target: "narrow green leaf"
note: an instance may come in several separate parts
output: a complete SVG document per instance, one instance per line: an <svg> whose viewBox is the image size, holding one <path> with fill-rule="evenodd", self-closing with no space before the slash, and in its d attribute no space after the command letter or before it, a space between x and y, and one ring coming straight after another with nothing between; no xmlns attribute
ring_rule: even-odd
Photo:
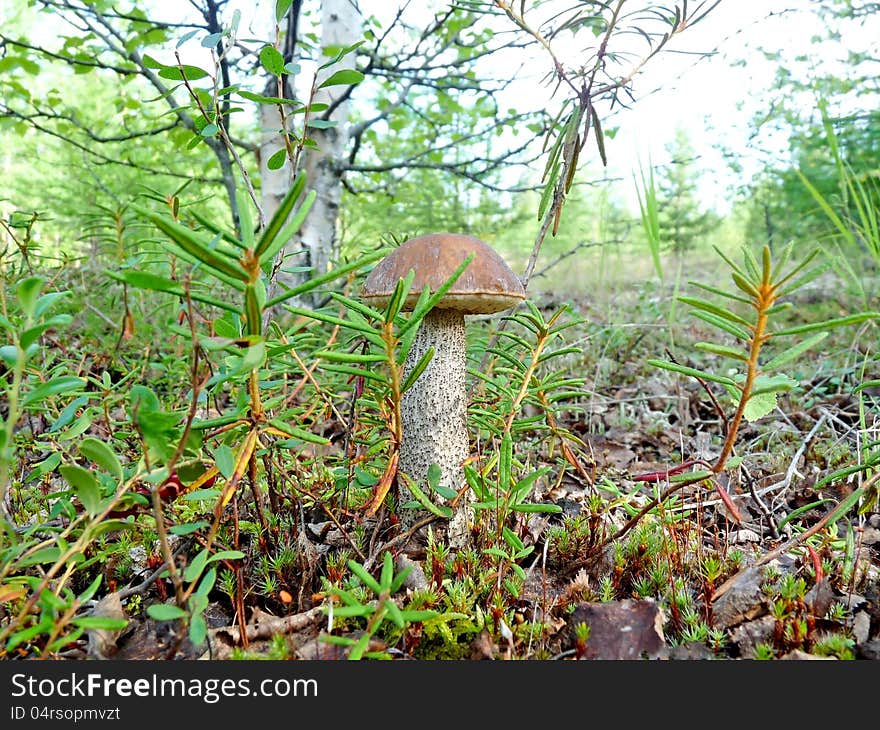
<svg viewBox="0 0 880 730"><path fill-rule="evenodd" d="M100 616L85 616L72 619L70 623L84 629L97 630L116 631L125 629L129 623L128 619L122 618L115 618Z"/></svg>
<svg viewBox="0 0 880 730"><path fill-rule="evenodd" d="M271 419L270 424L279 430L298 440L319 445L328 445L332 442L327 438L303 429L294 426L290 426L280 419Z"/></svg>
<svg viewBox="0 0 880 730"><path fill-rule="evenodd" d="M760 298L760 294L757 288L749 281L736 272L732 272L731 276L737 287L746 293L758 299Z"/></svg>
<svg viewBox="0 0 880 730"><path fill-rule="evenodd" d="M211 249L201 235L188 227L167 219L151 210L136 206L137 211L152 222L184 251L206 266L241 282L247 282L249 278L248 274L239 266L230 259Z"/></svg>
<svg viewBox="0 0 880 730"><path fill-rule="evenodd" d="M265 248L260 255L261 263L265 263L272 260L275 256L294 236L298 232L316 199L317 194L315 190L311 190L307 194L305 198L299 207L272 243Z"/></svg>
<svg viewBox="0 0 880 730"><path fill-rule="evenodd" d="M691 315L725 331L737 338L746 342L750 341L751 337L747 331L733 324L726 320L711 313L698 310L691 312Z"/></svg>
<svg viewBox="0 0 880 730"><path fill-rule="evenodd" d="M742 317L713 303L703 299L689 296L679 296L675 298L681 302L702 311L705 311L734 323L748 327L752 325L750 322Z"/></svg>
<svg viewBox="0 0 880 730"><path fill-rule="evenodd" d="M513 449L512 442L512 437L510 432L505 432L502 437L499 453L498 473L499 489L506 491L512 482L512 474L511 470L512 462L512 453Z"/></svg>
<svg viewBox="0 0 880 730"><path fill-rule="evenodd" d="M327 283L365 266L381 258L388 253L387 249L381 249L365 255L354 261L315 277L300 285L287 289L282 293L274 297L267 302L267 307L272 307L291 298L313 290ZM373 328L369 328L370 333L374 332Z"/></svg>
<svg viewBox="0 0 880 730"><path fill-rule="evenodd" d="M362 377L382 384L386 383L386 377L382 374L363 368L356 368L349 366L338 364L322 364L322 369L327 371L340 373L356 377Z"/></svg>
<svg viewBox="0 0 880 730"><path fill-rule="evenodd" d="M770 370L775 369L792 360L798 357L805 352L827 337L829 333L825 331L803 341L792 347L788 348L772 359L763 366L763 370Z"/></svg>
<svg viewBox="0 0 880 730"><path fill-rule="evenodd" d="M432 346L426 351L405 378L400 388L400 393L403 394L413 385L426 368L434 356L434 347Z"/></svg>
<svg viewBox="0 0 880 730"><path fill-rule="evenodd" d="M708 381L736 387L735 381L727 377L666 361L653 359L648 359L647 364L664 369L697 378L701 378Z"/></svg>
<svg viewBox="0 0 880 730"><path fill-rule="evenodd" d="M294 180L288 192L282 200L260 237L254 251L256 256L262 260L264 252L270 247L283 228L296 202L303 193L307 178L306 173L301 173Z"/></svg>
<svg viewBox="0 0 880 730"><path fill-rule="evenodd" d="M149 272L132 270L125 270L121 272L107 271L105 272L109 277L127 284L136 288L167 293L186 299L187 293L180 283ZM195 301L199 301L225 310L238 313L241 308L234 304L202 294L198 290L191 287L188 296Z"/></svg>
<svg viewBox="0 0 880 730"><path fill-rule="evenodd" d="M448 519L452 517L452 509L444 505L437 505L429 499L416 483L414 480L407 480L407 486L412 494L422 506L434 515Z"/></svg>
<svg viewBox="0 0 880 730"><path fill-rule="evenodd" d="M353 353L330 350L318 350L314 352L314 357L332 362L336 362L360 364L371 364L385 362L386 358L381 354L367 354Z"/></svg>
<svg viewBox="0 0 880 730"><path fill-rule="evenodd" d="M349 568L354 575L366 586L378 595L382 593L382 586L365 569L361 564L353 560L349 560L348 563Z"/></svg>
<svg viewBox="0 0 880 730"><path fill-rule="evenodd" d="M880 318L880 312L876 312L870 311L827 320L820 322L801 325L784 329L773 333L773 337L777 337L795 334L800 334L813 331L830 329L835 327L846 326L854 324L859 324L866 321Z"/></svg>
<svg viewBox="0 0 880 730"><path fill-rule="evenodd" d="M719 345L707 342L696 342L693 347L699 350L742 361L747 362L749 358L747 354L738 349L731 347Z"/></svg>
<svg viewBox="0 0 880 730"><path fill-rule="evenodd" d="M226 560L238 560L245 557L245 553L239 550L222 550L210 555L207 561L208 564L219 561Z"/></svg>
<svg viewBox="0 0 880 730"><path fill-rule="evenodd" d="M558 505L546 503L519 503L509 506L512 511L527 513L548 513L557 514L563 512L563 508Z"/></svg>
<svg viewBox="0 0 880 730"><path fill-rule="evenodd" d="M434 293L415 308L406 323L400 327L398 334L401 337L411 328L420 322L422 317L436 305L439 301L454 284L461 275L474 259L475 253L470 253L445 282Z"/></svg>
<svg viewBox="0 0 880 730"><path fill-rule="evenodd" d="M83 378L72 376L59 376L37 386L30 390L24 398L22 402L23 407L27 407L38 403L53 395L65 393L79 389L85 386L86 382Z"/></svg>

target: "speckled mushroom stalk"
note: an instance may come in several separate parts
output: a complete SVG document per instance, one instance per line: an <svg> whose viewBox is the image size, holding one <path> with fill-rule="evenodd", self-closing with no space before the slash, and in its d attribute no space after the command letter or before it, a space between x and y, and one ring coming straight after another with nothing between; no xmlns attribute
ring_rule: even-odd
<svg viewBox="0 0 880 730"><path fill-rule="evenodd" d="M465 483L463 464L469 453L469 436L467 428L466 348L465 315L495 313L511 307L526 297L521 283L496 252L479 239L466 235L442 233L422 236L407 241L377 264L364 283L361 297L369 303L386 306L399 281L413 271L413 281L401 311L411 311L424 288L437 291L472 253L473 259L446 293L422 320L404 364L404 379L432 346L435 353L426 368L401 398L402 441L400 445L398 469L422 488L426 487L428 468L436 463L440 470L440 485L460 492ZM447 527L446 543L456 549L469 545L472 494L467 491L459 501ZM403 529L409 530L424 514L416 510L403 510L400 515ZM404 480L399 480L402 503L413 499Z"/></svg>
<svg viewBox="0 0 880 730"><path fill-rule="evenodd" d="M465 319L461 311L434 308L423 319L404 364L404 379L430 348L434 347L434 355L424 371L401 398L401 420L403 439L401 444L398 468L413 479L424 480L432 463L440 467L440 485L458 490L464 483L463 462L469 451L469 440L467 428L466 343ZM462 547L468 543L468 499L462 499L448 526L447 541L451 547ZM406 511L403 524L415 522L421 515L414 511Z"/></svg>

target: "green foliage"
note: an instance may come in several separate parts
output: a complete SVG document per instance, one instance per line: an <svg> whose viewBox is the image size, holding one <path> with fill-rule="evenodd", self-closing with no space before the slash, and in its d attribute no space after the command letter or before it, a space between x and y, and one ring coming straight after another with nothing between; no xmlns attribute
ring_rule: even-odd
<svg viewBox="0 0 880 730"><path fill-rule="evenodd" d="M760 262L748 247L743 250L743 264L738 264L716 249L729 268L735 290L724 290L710 285L691 282L701 289L724 299L722 304L702 297L680 296L678 300L689 306L694 316L732 338L732 346L722 341L697 342L695 348L721 359L726 364L723 372L692 367L668 360L650 359L649 364L711 383L722 384L733 404L734 412L727 420L724 446L710 470L716 473L722 470L731 454L743 419L753 421L764 417L776 407L778 393L791 390L797 382L785 374L783 367L817 344L834 328L862 323L880 318L880 313L868 311L818 322L774 328L772 324L790 306L785 298L821 274L828 266L810 265L818 253L816 249L797 262L789 263L793 248L790 244L774 262L769 246L763 246ZM763 354L765 346L771 350L781 347L769 358Z"/></svg>
<svg viewBox="0 0 880 730"><path fill-rule="evenodd" d="M337 619L360 618L366 621L365 629L357 639L347 636L323 634L322 640L329 643L350 647L347 657L350 661L365 658L384 659L390 657L383 652L369 651L370 642L374 635L382 629L384 621L390 622L398 630L403 631L412 623L425 622L439 615L436 610L414 610L400 607L392 596L400 590L410 570L406 569L395 575L393 558L390 552L385 552L379 577L375 579L358 561L348 560L348 566L352 573L375 596L371 602L362 601L354 592L335 587L330 590L331 595L343 604L339 606L328 606L325 610L331 617L331 621Z"/></svg>

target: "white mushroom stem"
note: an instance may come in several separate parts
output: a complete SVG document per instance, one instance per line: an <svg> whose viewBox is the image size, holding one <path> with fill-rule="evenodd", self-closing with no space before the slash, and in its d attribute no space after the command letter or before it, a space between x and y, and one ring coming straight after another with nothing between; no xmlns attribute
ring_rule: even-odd
<svg viewBox="0 0 880 730"><path fill-rule="evenodd" d="M434 500L427 487L428 468L435 462L440 468L440 485L460 490L465 481L462 464L470 451L467 424L466 353L465 318L460 311L435 308L427 314L420 325L404 365L404 379L429 349L434 347L434 355L423 372L401 398L402 439L398 467ZM446 542L455 549L469 544L469 499L461 499L449 523ZM414 510L403 510L402 515L403 528L408 529L424 514ZM412 498L402 479L400 492L404 502Z"/></svg>

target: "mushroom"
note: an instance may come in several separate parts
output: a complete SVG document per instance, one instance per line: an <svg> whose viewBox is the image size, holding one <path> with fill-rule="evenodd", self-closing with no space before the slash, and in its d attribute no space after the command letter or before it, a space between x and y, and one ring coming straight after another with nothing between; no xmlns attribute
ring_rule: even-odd
<svg viewBox="0 0 880 730"><path fill-rule="evenodd" d="M525 298L525 291L519 279L496 252L483 241L465 234L434 233L410 239L378 263L365 280L361 295L365 302L379 306L387 305L399 281L413 271L415 276L401 310L411 312L425 286L433 293L445 283L471 253L474 257L452 286L422 320L404 363L403 378L407 376L430 348L434 348L433 356L425 369L401 397L402 442L400 446L398 469L419 485L425 484L430 465L437 464L441 474L439 485L459 491L464 483L463 462L470 452L467 425L466 346L465 315L497 313L513 306ZM470 542L468 500L461 500L451 517L447 532L447 543L454 548L462 548ZM419 515L413 511L400 520L404 529L410 529ZM402 483L401 497L408 500L410 492Z"/></svg>

